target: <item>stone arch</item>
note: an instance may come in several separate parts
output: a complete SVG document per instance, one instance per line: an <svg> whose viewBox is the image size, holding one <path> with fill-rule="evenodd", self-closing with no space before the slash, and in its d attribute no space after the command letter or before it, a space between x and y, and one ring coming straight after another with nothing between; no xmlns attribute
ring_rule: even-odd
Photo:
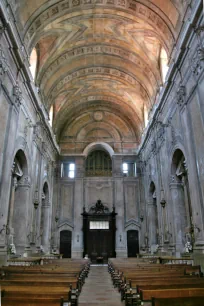
<svg viewBox="0 0 204 306"><path fill-rule="evenodd" d="M30 152L28 146L25 145L25 138L21 136L19 136L16 140L15 145L15 149L13 155L13 162L18 151L22 151L25 156L25 157L27 164L27 175L30 180L31 174L31 170L32 172L31 166L32 168L32 164L30 156Z"/></svg>
<svg viewBox="0 0 204 306"><path fill-rule="evenodd" d="M16 252L22 254L27 246L29 233L27 232L28 228L28 209L30 193L30 180L28 162L25 151L20 148L16 150L14 155L13 162L11 182L11 191L9 209L8 219L9 237L8 241L10 250L14 253ZM21 221L19 224L19 219Z"/></svg>
<svg viewBox="0 0 204 306"><path fill-rule="evenodd" d="M180 143L177 143L171 147L170 152L169 167L169 173L172 174L172 162L174 154L177 150L180 150L186 158L186 154L185 149L182 143L178 142ZM186 159L187 161L187 158Z"/></svg>
<svg viewBox="0 0 204 306"><path fill-rule="evenodd" d="M171 180L170 187L172 200L173 210L173 218L175 234L176 251L178 255L184 251L185 242L189 241L192 245L194 241L194 236L192 224L192 210L188 179L188 173L187 162L184 153L178 146L174 151L172 155L171 166Z"/></svg>
<svg viewBox="0 0 204 306"><path fill-rule="evenodd" d="M111 158L112 158L112 157L115 153L113 149L109 144L102 142L94 142L90 144L84 149L83 154L84 155L87 157L91 152L98 149L99 150L104 150L108 152Z"/></svg>

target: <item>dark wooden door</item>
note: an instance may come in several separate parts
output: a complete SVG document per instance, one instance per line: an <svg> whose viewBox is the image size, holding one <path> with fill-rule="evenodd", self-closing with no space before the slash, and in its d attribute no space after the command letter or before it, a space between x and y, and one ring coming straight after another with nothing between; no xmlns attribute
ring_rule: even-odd
<svg viewBox="0 0 204 306"><path fill-rule="evenodd" d="M60 232L60 254L63 254L63 258L71 258L71 248L72 236L72 232L67 230L64 230Z"/></svg>
<svg viewBox="0 0 204 306"><path fill-rule="evenodd" d="M127 232L127 243L128 253L128 257L136 257L137 254L139 254L139 238L138 231L136 230L130 230L128 231Z"/></svg>
<svg viewBox="0 0 204 306"><path fill-rule="evenodd" d="M102 257L105 259L107 259L109 257L113 257L114 255L113 249L114 249L112 238L110 230L89 230L88 233L87 246L86 251L87 249L87 253L91 259L95 260L97 256L98 257Z"/></svg>

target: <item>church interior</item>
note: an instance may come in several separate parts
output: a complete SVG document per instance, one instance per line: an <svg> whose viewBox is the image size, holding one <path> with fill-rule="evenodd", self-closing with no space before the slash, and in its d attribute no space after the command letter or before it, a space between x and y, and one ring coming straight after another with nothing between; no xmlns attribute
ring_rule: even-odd
<svg viewBox="0 0 204 306"><path fill-rule="evenodd" d="M78 305L76 290L80 292L87 276L91 274L100 292L100 283L96 276L106 264L114 285L122 293L118 303L97 301L90 303L87 296L79 299L79 304L84 306L147 305L157 306L204 305L204 280L177 285L185 291L189 283L195 290L191 303L186 305L186 292L180 305L152 299L151 304L145 304L137 294L133 294L137 273L157 274L155 263L164 265L163 273L171 273L175 278L182 273L201 277L204 270L204 17L203 0L0 0L0 260L1 278L14 277L15 282L9 285L4 279L5 299L17 284L17 274L26 267L32 269L32 279L37 281L40 270L47 274L55 259L59 263L58 273L69 272L70 284L78 272L80 280L69 290L70 296L67 302L62 299L64 287L55 301L57 290L53 292L53 304L49 301L50 305ZM22 299L29 294L22 291L18 302L13 298L4 301L2 305L48 305L44 300L37 303L23 304ZM132 279L125 290L122 286L125 275ZM139 270L144 264L146 272ZM161 300L167 296L157 295ZM39 271L38 263L43 263Z"/></svg>

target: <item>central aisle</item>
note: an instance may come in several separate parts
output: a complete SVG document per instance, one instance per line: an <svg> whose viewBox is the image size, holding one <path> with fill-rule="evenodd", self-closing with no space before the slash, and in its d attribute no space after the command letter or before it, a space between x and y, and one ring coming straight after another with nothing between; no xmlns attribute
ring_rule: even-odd
<svg viewBox="0 0 204 306"><path fill-rule="evenodd" d="M120 298L120 295L117 289L118 288L114 288L111 280L110 274L108 272L108 267L106 266L92 266L91 265L89 274L85 281L85 283L82 289L82 291L79 297L79 306L120 306L125 305L121 302Z"/></svg>

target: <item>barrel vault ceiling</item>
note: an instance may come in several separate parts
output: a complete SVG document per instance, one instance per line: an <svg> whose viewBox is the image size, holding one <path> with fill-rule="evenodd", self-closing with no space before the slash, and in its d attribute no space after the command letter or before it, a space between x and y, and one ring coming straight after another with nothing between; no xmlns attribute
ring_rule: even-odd
<svg viewBox="0 0 204 306"><path fill-rule="evenodd" d="M38 59L35 83L39 88L42 99L48 111L53 105L54 113L53 127L63 154L81 153L89 143L97 141L104 141L110 144L117 153L132 153L137 148L144 125L144 110L150 111L155 102L155 98L162 81L159 56L163 47L169 57L178 34L186 1L174 0L82 0L55 1L37 0L17 0L16 8L19 18L19 23L25 44L29 52L36 48Z"/></svg>

